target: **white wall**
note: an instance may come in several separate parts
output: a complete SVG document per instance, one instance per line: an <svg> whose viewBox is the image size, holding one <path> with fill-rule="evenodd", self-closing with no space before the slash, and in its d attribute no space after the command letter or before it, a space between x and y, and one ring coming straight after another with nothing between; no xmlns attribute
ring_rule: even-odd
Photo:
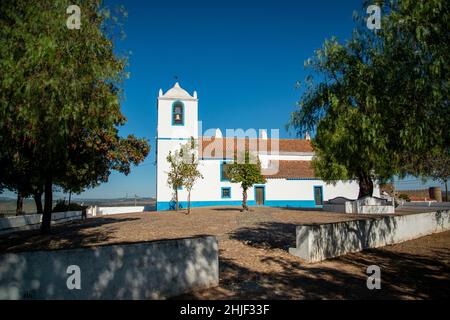
<svg viewBox="0 0 450 320"><path fill-rule="evenodd" d="M346 182L340 181L335 185L327 184L320 180L297 180L275 179L268 179L265 185L265 192L266 200L314 200L314 195L313 190L314 186L323 186L323 193L324 201L340 196L352 199L356 199L359 192L359 186L357 182L353 181ZM235 184L225 181L220 181L220 165L223 160L200 160L199 170L205 178L199 180L195 185L191 197L191 201L240 201L242 198L242 190L239 184ZM159 161L158 186L158 201L172 201L172 191L167 184L167 172L169 167L164 158L160 155ZM163 141L161 149L168 150L173 150L179 147L181 141ZM231 199L225 199L221 198L221 187L231 187ZM179 190L178 195L180 201L187 201L187 194L186 190ZM254 200L254 190L253 188L248 191L248 201ZM374 196L379 196L378 186L374 192Z"/></svg>
<svg viewBox="0 0 450 320"><path fill-rule="evenodd" d="M144 212L145 210L145 206L131 206L129 207L97 207L96 215L111 215L120 214L131 213Z"/></svg>
<svg viewBox="0 0 450 320"><path fill-rule="evenodd" d="M375 248L410 240L423 236L438 232L442 232L450 229L450 216L449 211L442 211L438 212L433 212L403 215L401 216L388 216L381 218L377 218L316 225L304 225L296 227L296 248L290 248L289 252L309 262L316 262L348 253L360 251L367 248Z"/></svg>
<svg viewBox="0 0 450 320"><path fill-rule="evenodd" d="M27 299L38 300L123 300L162 299L183 294L196 289L204 289L218 285L219 278L217 238L209 236L126 244L107 245L87 248L0 254L0 299L5 300ZM73 283L75 271L66 272L71 265L78 265L80 274L80 289L68 289L67 283Z"/></svg>
<svg viewBox="0 0 450 320"><path fill-rule="evenodd" d="M288 161L310 161L313 159L313 155L303 154L288 154L290 155L284 154L259 154L258 156L261 163L262 168L267 168L269 164L269 161L279 160Z"/></svg>
<svg viewBox="0 0 450 320"><path fill-rule="evenodd" d="M28 215L16 216L10 217L0 218L0 234L5 234L14 232L18 231L29 230L34 230L39 229L42 221L42 214L30 214ZM68 211L66 212L56 212L52 213L52 219L51 224L58 224L82 219L82 211Z"/></svg>

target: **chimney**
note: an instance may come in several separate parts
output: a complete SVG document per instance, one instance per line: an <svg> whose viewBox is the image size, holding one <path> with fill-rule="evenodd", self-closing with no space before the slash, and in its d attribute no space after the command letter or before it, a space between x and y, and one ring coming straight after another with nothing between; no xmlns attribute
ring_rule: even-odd
<svg viewBox="0 0 450 320"><path fill-rule="evenodd" d="M305 134L305 140L310 141L311 140L310 133L307 131Z"/></svg>
<svg viewBox="0 0 450 320"><path fill-rule="evenodd" d="M266 140L268 139L267 132L265 129L261 129L260 132L260 139Z"/></svg>

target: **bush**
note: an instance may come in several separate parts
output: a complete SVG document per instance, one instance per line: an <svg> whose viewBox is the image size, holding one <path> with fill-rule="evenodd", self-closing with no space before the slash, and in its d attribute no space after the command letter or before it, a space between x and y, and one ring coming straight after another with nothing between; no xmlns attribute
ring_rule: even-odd
<svg viewBox="0 0 450 320"><path fill-rule="evenodd" d="M404 200L408 202L409 202L411 201L409 196L406 194L400 194L398 197L399 199Z"/></svg>
<svg viewBox="0 0 450 320"><path fill-rule="evenodd" d="M70 205L63 200L59 200L56 204L54 208L53 207L53 212L57 212L76 211L81 211L85 208L84 207L77 203L70 203Z"/></svg>

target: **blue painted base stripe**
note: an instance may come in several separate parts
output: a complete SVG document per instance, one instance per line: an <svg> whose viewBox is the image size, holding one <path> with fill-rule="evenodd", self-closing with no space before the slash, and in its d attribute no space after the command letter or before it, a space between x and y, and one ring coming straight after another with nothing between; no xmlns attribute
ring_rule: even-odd
<svg viewBox="0 0 450 320"><path fill-rule="evenodd" d="M313 200L265 200L264 206L269 207L282 207L305 208L320 208L323 206L316 206L315 201ZM218 206L242 206L242 200L231 200L225 201L191 201L191 208L199 207ZM157 211L171 210L175 210L175 201L167 202L157 201ZM187 201L179 201L179 209L187 208ZM247 202L247 206L256 206L256 202L253 200Z"/></svg>

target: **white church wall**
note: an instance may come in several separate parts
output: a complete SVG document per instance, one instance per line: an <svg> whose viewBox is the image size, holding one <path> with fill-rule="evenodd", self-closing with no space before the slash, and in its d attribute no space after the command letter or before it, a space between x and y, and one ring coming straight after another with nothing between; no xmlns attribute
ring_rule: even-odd
<svg viewBox="0 0 450 320"><path fill-rule="evenodd" d="M310 161L313 159L313 155L305 154L290 154L292 155L286 154L278 154L280 155L274 154L259 154L258 156L261 162L266 162L272 160L294 161Z"/></svg>

